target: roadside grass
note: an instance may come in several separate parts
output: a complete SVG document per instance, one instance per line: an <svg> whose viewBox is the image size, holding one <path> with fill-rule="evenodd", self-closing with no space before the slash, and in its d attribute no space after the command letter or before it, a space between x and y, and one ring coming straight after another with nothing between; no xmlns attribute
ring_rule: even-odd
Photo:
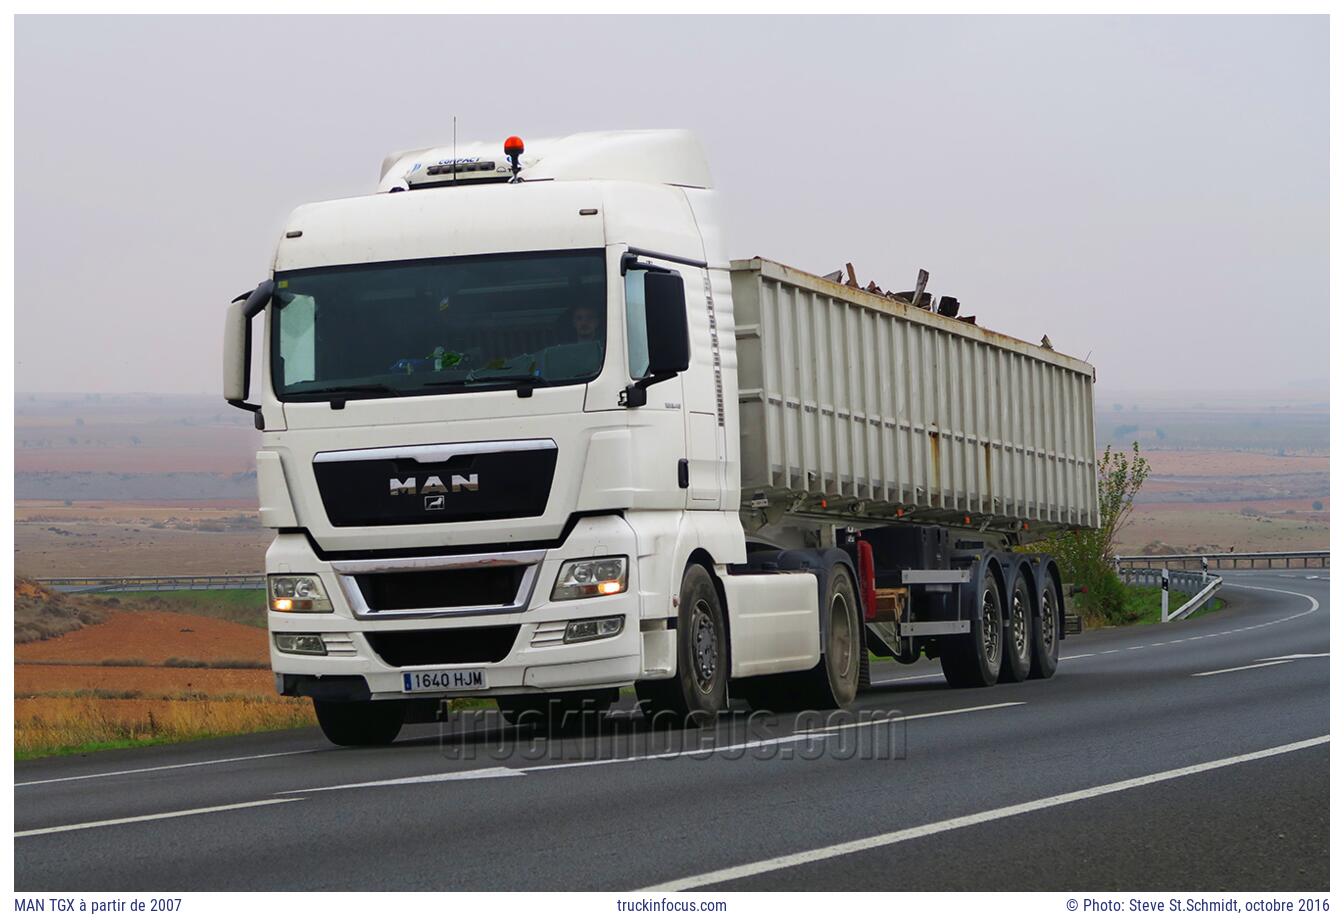
<svg viewBox="0 0 1344 920"><path fill-rule="evenodd" d="M266 592L261 589L209 589L205 590L119 592L96 595L118 599L121 609L157 610L199 615L262 628L266 628L267 606Z"/></svg>
<svg viewBox="0 0 1344 920"><path fill-rule="evenodd" d="M1154 586L1124 585L1126 621L1123 625L1155 624L1161 622L1161 588ZM1169 611L1175 611L1191 599L1191 595L1174 590L1169 592ZM1185 619L1194 619L1211 611L1201 604L1200 609L1194 611ZM1227 605L1223 599L1215 597L1212 604L1212 610L1221 609Z"/></svg>
<svg viewBox="0 0 1344 920"><path fill-rule="evenodd" d="M282 698L258 699L144 699L68 697L43 697L15 700L15 759L22 760L55 755L183 741L315 725L315 717L307 699Z"/></svg>

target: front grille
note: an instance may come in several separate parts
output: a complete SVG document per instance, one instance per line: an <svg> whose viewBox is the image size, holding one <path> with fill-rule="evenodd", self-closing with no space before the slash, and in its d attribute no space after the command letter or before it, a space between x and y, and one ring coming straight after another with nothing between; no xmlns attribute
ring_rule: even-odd
<svg viewBox="0 0 1344 920"><path fill-rule="evenodd" d="M369 612L386 611L498 606L513 605L527 569L525 565L484 567L378 573L353 576Z"/></svg>
<svg viewBox="0 0 1344 920"><path fill-rule="evenodd" d="M545 513L557 461L557 448L551 447L455 454L445 459L420 462L410 456L382 455L361 459L362 451L351 451L355 458L341 461L338 455L318 455L312 467L328 519L334 527L445 523L536 517ZM405 448L409 454L417 448Z"/></svg>
<svg viewBox="0 0 1344 920"><path fill-rule="evenodd" d="M455 664L496 663L507 657L520 630L520 625L458 628L430 630L367 632L365 636L376 654L389 666L398 667Z"/></svg>

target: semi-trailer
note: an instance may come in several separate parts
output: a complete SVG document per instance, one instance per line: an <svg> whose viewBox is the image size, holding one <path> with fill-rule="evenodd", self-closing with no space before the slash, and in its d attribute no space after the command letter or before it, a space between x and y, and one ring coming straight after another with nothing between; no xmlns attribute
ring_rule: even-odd
<svg viewBox="0 0 1344 920"><path fill-rule="evenodd" d="M552 140L425 149L389 155L374 194L301 206L289 216L266 281L230 304L225 329L224 398L253 414L262 437L256 467L262 523L277 531L266 556L271 662L279 693L312 697L320 727L335 744L389 744L407 721L430 719L448 696L494 696L507 719L532 722L607 708L632 683L645 710L707 723L735 696L761 708L845 707L866 683L869 653L906 662L937 658L949 683L972 687L1053 675L1063 634L1064 587L1053 559L1020 550L1032 537L1098 525L1091 366L1081 360L897 299L758 258L730 262L705 155L690 131L582 133ZM250 402L254 350L259 355L256 402Z"/></svg>

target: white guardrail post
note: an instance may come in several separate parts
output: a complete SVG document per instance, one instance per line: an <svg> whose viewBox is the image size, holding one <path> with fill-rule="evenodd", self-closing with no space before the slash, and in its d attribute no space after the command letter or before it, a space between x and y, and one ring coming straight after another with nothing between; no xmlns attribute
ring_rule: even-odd
<svg viewBox="0 0 1344 920"><path fill-rule="evenodd" d="M1165 623L1169 620L1169 570L1164 566L1161 572L1161 621Z"/></svg>

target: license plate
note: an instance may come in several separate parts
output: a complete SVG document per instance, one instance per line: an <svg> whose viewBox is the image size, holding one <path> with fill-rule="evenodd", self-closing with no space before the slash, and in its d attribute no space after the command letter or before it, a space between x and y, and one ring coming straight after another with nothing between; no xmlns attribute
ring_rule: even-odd
<svg viewBox="0 0 1344 920"><path fill-rule="evenodd" d="M403 672L403 692L454 691L479 690L489 688L484 670L438 670L431 671Z"/></svg>

